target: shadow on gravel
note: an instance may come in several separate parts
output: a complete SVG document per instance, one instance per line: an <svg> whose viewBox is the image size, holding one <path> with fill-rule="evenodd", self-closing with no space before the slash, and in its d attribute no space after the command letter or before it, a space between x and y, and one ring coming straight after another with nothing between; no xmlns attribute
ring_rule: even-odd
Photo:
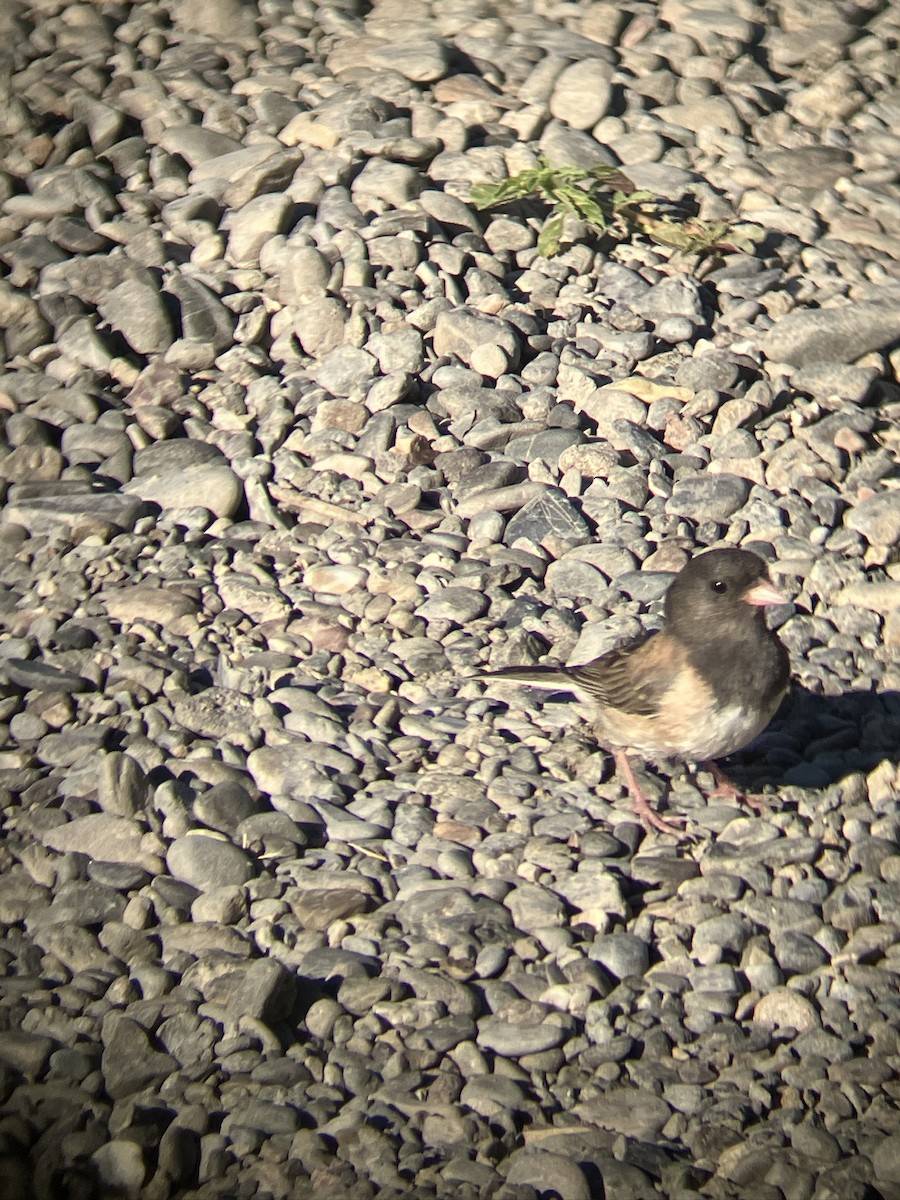
<svg viewBox="0 0 900 1200"><path fill-rule="evenodd" d="M770 787L794 786L813 789L827 787L854 773L868 774L884 762L900 764L900 692L849 691L837 696L820 695L796 684L768 729L748 747L727 760L726 770L735 783L749 791Z"/></svg>

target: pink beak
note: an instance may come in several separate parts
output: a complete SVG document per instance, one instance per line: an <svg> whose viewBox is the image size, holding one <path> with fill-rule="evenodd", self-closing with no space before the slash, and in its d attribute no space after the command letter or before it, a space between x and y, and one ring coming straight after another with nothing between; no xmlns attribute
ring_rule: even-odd
<svg viewBox="0 0 900 1200"><path fill-rule="evenodd" d="M788 602L787 598L767 579L755 584L743 594L742 599L749 604L756 606L782 605Z"/></svg>

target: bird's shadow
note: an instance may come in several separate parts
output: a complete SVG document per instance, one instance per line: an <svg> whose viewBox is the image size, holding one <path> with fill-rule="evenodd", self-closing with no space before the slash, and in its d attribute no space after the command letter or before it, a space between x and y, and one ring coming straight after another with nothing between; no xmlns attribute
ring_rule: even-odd
<svg viewBox="0 0 900 1200"><path fill-rule="evenodd" d="M886 760L895 765L900 761L900 691L849 691L833 696L816 693L796 683L768 728L748 746L722 763L736 784L750 792L772 787L824 788L854 773L869 773Z"/></svg>

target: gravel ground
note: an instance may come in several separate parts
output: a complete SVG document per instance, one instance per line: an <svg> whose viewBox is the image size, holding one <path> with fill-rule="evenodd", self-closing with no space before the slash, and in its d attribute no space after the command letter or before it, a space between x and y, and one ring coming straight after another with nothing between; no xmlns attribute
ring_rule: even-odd
<svg viewBox="0 0 900 1200"><path fill-rule="evenodd" d="M581 0L136 0L4 0L0 8L0 814L0 1194L4 1200L344 1200L355 1197L544 1200L900 1200L900 668L900 388L900 113L898 0ZM658 619L662 592L692 551L727 543L757 550L795 601L773 615L792 658L797 689L767 733L731 766L738 780L772 792L765 814L707 798L710 779L649 767L645 778L694 835L683 843L639 828L620 782L573 705L476 682L479 670L536 659L583 660ZM540 152L556 165L619 164L635 185L712 221L732 217L761 229L755 251L684 257L637 237L598 242L577 227L560 257L540 257L536 206L476 211L470 187L534 166Z"/></svg>

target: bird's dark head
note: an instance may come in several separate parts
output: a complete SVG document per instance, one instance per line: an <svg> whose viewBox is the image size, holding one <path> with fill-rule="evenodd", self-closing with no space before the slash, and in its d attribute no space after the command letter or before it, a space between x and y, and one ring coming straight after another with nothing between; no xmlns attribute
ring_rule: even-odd
<svg viewBox="0 0 900 1200"><path fill-rule="evenodd" d="M665 613L667 622L675 633L684 633L699 626L708 630L727 625L752 626L754 616L761 621L763 607L784 603L786 599L771 582L765 562L754 553L734 548L709 551L691 560L676 578L666 594Z"/></svg>

